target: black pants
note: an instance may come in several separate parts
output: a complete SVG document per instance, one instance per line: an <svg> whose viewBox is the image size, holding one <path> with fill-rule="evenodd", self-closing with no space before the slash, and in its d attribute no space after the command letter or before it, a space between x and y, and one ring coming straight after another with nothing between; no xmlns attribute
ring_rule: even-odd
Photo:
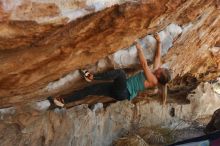
<svg viewBox="0 0 220 146"><path fill-rule="evenodd" d="M74 92L71 96L64 98L64 102L67 103L77 100L81 99L89 95L106 96L112 97L113 98L117 100L121 100L128 99L129 95L129 92L126 85L126 76L124 71L120 69L116 70L114 70L103 73L97 74L94 75L94 80L112 80L112 82L108 82L100 83L88 86L80 90Z"/></svg>

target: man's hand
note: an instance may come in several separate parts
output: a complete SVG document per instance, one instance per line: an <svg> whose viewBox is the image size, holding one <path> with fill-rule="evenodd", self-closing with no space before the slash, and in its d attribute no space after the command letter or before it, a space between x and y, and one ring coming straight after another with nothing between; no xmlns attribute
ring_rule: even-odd
<svg viewBox="0 0 220 146"><path fill-rule="evenodd" d="M160 37L158 33L157 32L154 36L157 41L157 42L161 42L161 41Z"/></svg>

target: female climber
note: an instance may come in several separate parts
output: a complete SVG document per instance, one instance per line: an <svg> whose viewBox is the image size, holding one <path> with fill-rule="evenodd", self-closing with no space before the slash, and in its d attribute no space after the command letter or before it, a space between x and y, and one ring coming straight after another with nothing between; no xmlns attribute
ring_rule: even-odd
<svg viewBox="0 0 220 146"><path fill-rule="evenodd" d="M136 97L138 92L142 91L147 88L157 87L155 86L161 85L165 86L168 81L169 83L170 79L170 75L168 70L160 67L161 63L161 43L160 38L158 34L157 35L156 33L155 38L157 41L157 48L155 54L153 68L154 66L154 71L151 71L145 58L143 53L142 48L138 42L136 40L135 45L137 49L137 50L140 63L143 70L140 72L126 79L126 75L124 71L121 69L112 70L107 72L95 74L94 75L88 71L84 70L81 71L85 79L89 82L93 81L94 80L111 80L111 82L107 82L99 83L92 85L86 87L80 90L76 91L70 96L64 98L62 97L56 97L52 99L53 103L58 107L62 107L66 104L83 98L89 95L108 96L113 98L117 100L122 100L126 99L131 100L135 97Z"/></svg>

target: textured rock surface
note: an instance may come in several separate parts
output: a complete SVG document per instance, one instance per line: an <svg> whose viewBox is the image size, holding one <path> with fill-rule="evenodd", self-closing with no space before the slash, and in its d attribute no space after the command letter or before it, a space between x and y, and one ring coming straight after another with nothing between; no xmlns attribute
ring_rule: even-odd
<svg viewBox="0 0 220 146"><path fill-rule="evenodd" d="M88 68L93 72L98 72L111 68L132 67L137 65L136 51L132 44L137 38L141 38L147 60L152 60L155 47L155 41L151 34L158 32L161 36L165 66L171 69L173 73L173 78L180 78L188 74L200 81L207 81L220 75L220 17L219 0L146 0L127 2L131 0L64 0L0 0L0 107L9 107L0 111L0 145L6 146L15 145L51 145L55 146L66 145L91 145L98 146L109 145L118 138L126 135L130 132L137 131L143 127L162 126L166 128L179 130L189 128L192 120L205 123L203 119L210 116L220 105L219 88L219 82L213 86L208 83L200 84L193 95L189 95L190 104L170 102L164 108L157 99L148 98L138 99L132 103L128 101L117 102L104 109L101 103L97 104L90 109L86 104L66 110L45 111L49 105L48 101L34 102L43 99L50 95L67 94L87 84L80 77L78 69L84 67ZM167 140L159 133L157 137L153 137L157 131L146 128L148 132L140 134L145 141L152 143L156 141L163 143ZM88 98L80 103L95 103L106 99L98 97ZM187 138L193 135L183 135ZM147 96L143 94L139 97ZM141 139L139 142L144 143Z"/></svg>
<svg viewBox="0 0 220 146"><path fill-rule="evenodd" d="M216 110L218 102L211 104L214 105L206 109L202 108L195 108L195 106L200 107L206 107L207 103L202 101L208 101L213 98L217 98L207 85L201 85L205 89L201 94L200 85L195 93L196 102L191 102L191 104L177 103L170 102L165 106L162 105L157 97L152 98L140 97L136 103L132 103L128 101L123 101L112 104L105 108L100 103L90 108L86 105L76 106L67 110L61 109L63 110L56 109L53 111L47 111L43 108L37 108L35 104L31 104L14 108L0 110L0 142L2 146L19 145L49 145L58 146L63 145L68 146L72 145L83 146L103 146L112 144L118 138L131 134L140 134L145 141L150 144L158 143L163 146L166 142L170 142L171 138L176 136L175 141L185 138L202 135L201 130L189 130L192 128L192 120L201 124L201 125L209 122L205 119L212 115L212 111ZM160 126L169 130L167 132L160 130ZM196 98L199 93L202 98ZM194 100L193 96L190 96L190 100ZM41 103L43 107L43 104L47 105L47 103ZM191 135L186 133L190 131ZM184 129L183 133L180 129ZM180 137L175 133L179 133ZM218 96L218 101L220 98L218 94Z"/></svg>
<svg viewBox="0 0 220 146"><path fill-rule="evenodd" d="M219 26L220 22L219 7L219 1L213 0L180 0L176 1L170 0L162 0L146 1L130 3L124 3L125 1L75 1L67 0L66 2L50 0L45 1L5 0L0 1L0 12L1 16L0 31L0 106L8 106L15 104L44 99L49 95L54 95L68 93L78 87L74 83L64 84L53 90L48 90L48 84L59 79L72 72L89 64L93 64L120 49L129 47L133 43L135 39L163 30L171 23L180 25L183 30L182 34L173 42L173 46L165 57L167 64L173 71L174 77L190 73L203 80L208 80L219 75L219 47L220 33ZM79 19L75 20L75 18L86 15L91 12L91 14ZM118 3L122 4L112 6ZM113 7L103 9L110 6ZM79 82L79 79L74 80Z"/></svg>
<svg viewBox="0 0 220 146"><path fill-rule="evenodd" d="M209 115L214 113L214 111L218 109L220 105L220 94L215 92L215 90L213 90L213 85L212 85L208 83L202 83L193 91L195 94L188 95L187 99L188 98L189 99L192 106L191 108L192 108L194 113L192 114L196 117L192 117L192 118L196 118L198 116L202 114L205 116L205 115ZM215 84L214 87L216 87ZM213 110L210 110L211 109Z"/></svg>
<svg viewBox="0 0 220 146"><path fill-rule="evenodd" d="M149 146L140 136L136 135L132 136L127 136L129 137L120 138L120 139L116 141L115 146L126 146L124 145L129 146Z"/></svg>
<svg viewBox="0 0 220 146"><path fill-rule="evenodd" d="M109 7L115 4L121 4L130 0L110 0L112 1L104 0L51 0L14 0L16 1L10 0L2 0L0 4L1 8L0 11L2 15L1 15L0 19L3 21L8 19L15 20L31 20L36 21L39 23L51 23L53 24L66 23L70 21L94 12L99 11L107 7Z"/></svg>

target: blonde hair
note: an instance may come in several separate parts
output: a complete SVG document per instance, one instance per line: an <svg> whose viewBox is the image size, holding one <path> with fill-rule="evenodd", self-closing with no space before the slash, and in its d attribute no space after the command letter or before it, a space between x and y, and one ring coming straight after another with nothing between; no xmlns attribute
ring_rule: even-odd
<svg viewBox="0 0 220 146"><path fill-rule="evenodd" d="M167 97L167 84L166 84L162 86L162 97L163 105L166 105Z"/></svg>
<svg viewBox="0 0 220 146"><path fill-rule="evenodd" d="M169 70L165 68L160 68L162 69L162 73L158 79L159 83L165 86L171 79L170 71Z"/></svg>
<svg viewBox="0 0 220 146"><path fill-rule="evenodd" d="M161 83L159 87L158 87L160 91L160 96L162 99L162 104L165 105L167 100L167 84L163 85Z"/></svg>

